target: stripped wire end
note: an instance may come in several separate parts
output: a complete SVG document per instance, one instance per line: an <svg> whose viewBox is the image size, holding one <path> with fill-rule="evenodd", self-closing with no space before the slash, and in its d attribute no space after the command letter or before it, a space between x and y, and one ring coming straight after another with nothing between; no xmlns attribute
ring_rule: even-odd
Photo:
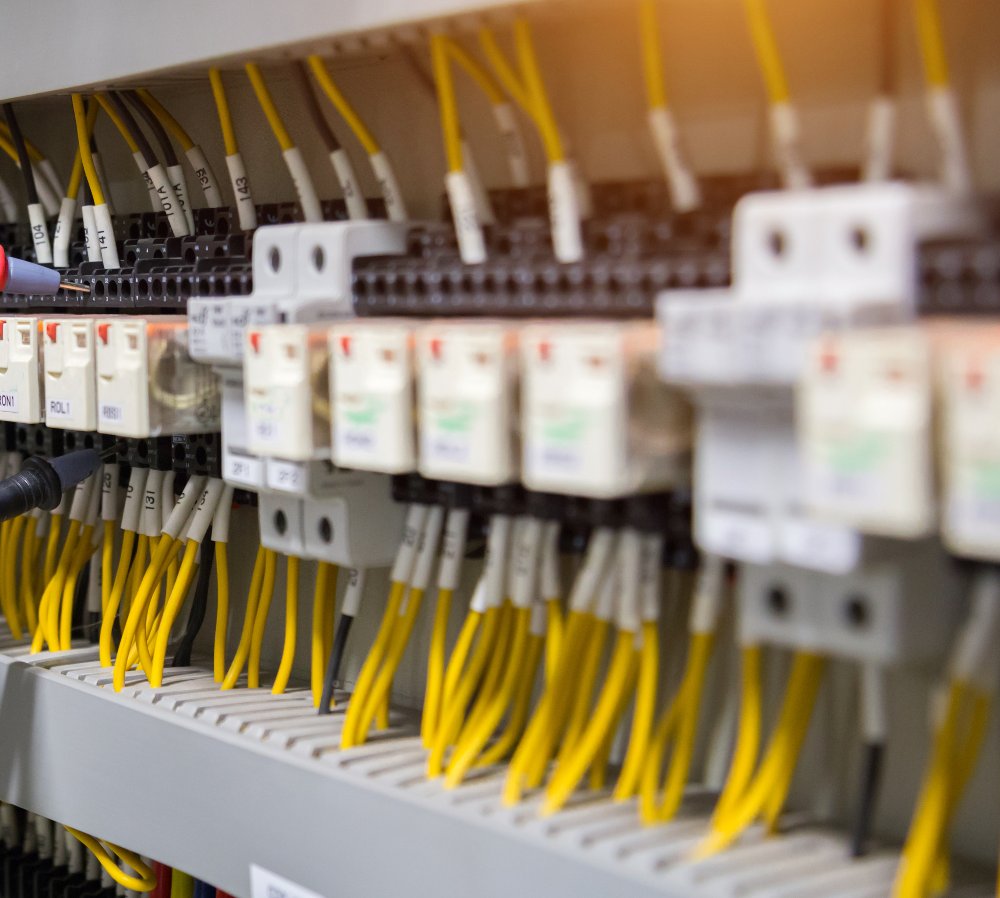
<svg viewBox="0 0 1000 898"><path fill-rule="evenodd" d="M91 293L91 289L88 285L74 283L66 281L60 281L59 286L60 289L84 293Z"/></svg>

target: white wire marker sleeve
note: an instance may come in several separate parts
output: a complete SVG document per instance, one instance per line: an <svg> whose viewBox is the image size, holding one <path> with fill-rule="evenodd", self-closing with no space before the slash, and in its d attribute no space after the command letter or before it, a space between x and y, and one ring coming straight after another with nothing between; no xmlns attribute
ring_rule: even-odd
<svg viewBox="0 0 1000 898"><path fill-rule="evenodd" d="M690 612L689 629L692 634L710 634L715 632L721 607L724 587L725 563L721 557L714 555L703 556Z"/></svg>
<svg viewBox="0 0 1000 898"><path fill-rule="evenodd" d="M61 203L53 237L53 262L56 267L69 267L69 249L71 241L77 205L75 198L63 197Z"/></svg>
<svg viewBox="0 0 1000 898"><path fill-rule="evenodd" d="M212 523L212 538L214 543L228 543L231 515L233 503L234 487L230 484L225 484L222 494L219 499Z"/></svg>
<svg viewBox="0 0 1000 898"><path fill-rule="evenodd" d="M549 164L547 185L550 216L550 224L554 253L559 262L564 263L576 262L583 258L583 243L579 199L572 171L567 161L553 163Z"/></svg>
<svg viewBox="0 0 1000 898"><path fill-rule="evenodd" d="M205 199L206 205L210 208L217 208L223 206L222 195L218 181L201 147L196 143L184 152Z"/></svg>
<svg viewBox="0 0 1000 898"><path fill-rule="evenodd" d="M191 476L186 484L169 517L163 526L161 532L176 540L189 520L196 503L200 500L205 489L207 477L201 475Z"/></svg>
<svg viewBox="0 0 1000 898"><path fill-rule="evenodd" d="M170 470L165 472L163 481L161 485L160 522L161 528L165 525L176 503L176 498L174 494L174 488L176 477L174 470Z"/></svg>
<svg viewBox="0 0 1000 898"><path fill-rule="evenodd" d="M235 200L241 230L254 230L257 226L257 217L250 183L241 154L236 152L235 154L227 155L225 160Z"/></svg>
<svg viewBox="0 0 1000 898"><path fill-rule="evenodd" d="M770 126L773 145L779 171L784 187L788 189L807 189L812 183L812 176L804 161L801 145L801 133L797 110L790 102L772 103L769 109Z"/></svg>
<svg viewBox="0 0 1000 898"><path fill-rule="evenodd" d="M368 213L367 202L349 156L343 148L338 148L330 153L329 158L345 202L349 220L364 220L369 217Z"/></svg>
<svg viewBox="0 0 1000 898"><path fill-rule="evenodd" d="M615 544L615 534L612 529L604 527L594 531L590 538L584 561L577 575L570 594L569 607L571 611L584 612L591 610L596 591L611 558Z"/></svg>
<svg viewBox="0 0 1000 898"><path fill-rule="evenodd" d="M160 207L166 216L173 236L178 237L189 236L190 233L186 217L177 196L173 185L165 168L160 162L148 168L147 173L152 181Z"/></svg>
<svg viewBox="0 0 1000 898"><path fill-rule="evenodd" d="M291 177L303 212L303 220L308 223L322 222L322 209L312 179L299 148L293 146L286 150L282 154Z"/></svg>
<svg viewBox="0 0 1000 898"><path fill-rule="evenodd" d="M187 529L186 538L200 544L204 539L208 529L211 525L219 502L224 490L224 484L221 478L210 477L200 493L198 501L190 517L190 523Z"/></svg>
<svg viewBox="0 0 1000 898"><path fill-rule="evenodd" d="M389 220L400 222L408 220L408 213L403 195L401 190L393 167L387 155L380 151L369 156L370 164L378 182Z"/></svg>
<svg viewBox="0 0 1000 898"><path fill-rule="evenodd" d="M701 205L702 199L699 185L684 156L681 146L679 132L674 117L669 109L661 106L648 110L648 123L658 158L669 188L673 205L676 211L682 213L692 211Z"/></svg>
<svg viewBox="0 0 1000 898"><path fill-rule="evenodd" d="M0 177L0 210L1 208L6 222L16 222L18 217L18 205L13 194L4 180Z"/></svg>
<svg viewBox="0 0 1000 898"><path fill-rule="evenodd" d="M93 212L96 238L100 251L100 260L105 268L114 270L121 268L114 232L114 227L109 207L105 204L93 206Z"/></svg>
<svg viewBox="0 0 1000 898"><path fill-rule="evenodd" d="M348 583L342 605L342 615L350 617L356 617L362 600L366 581L366 570L352 567L348 572Z"/></svg>
<svg viewBox="0 0 1000 898"><path fill-rule="evenodd" d="M408 509L402 537L392 569L390 577L391 581L405 583L409 582L413 567L418 544L429 510L428 505L418 504L412 504Z"/></svg>
<svg viewBox="0 0 1000 898"><path fill-rule="evenodd" d="M540 567L540 590L542 598L547 601L561 597L561 587L559 565L559 545L560 525L558 521L547 521L544 526Z"/></svg>
<svg viewBox="0 0 1000 898"><path fill-rule="evenodd" d="M457 171L446 174L445 185L454 224L461 259L466 264L482 264L487 258L485 241L476 206L473 189L466 171Z"/></svg>
<svg viewBox="0 0 1000 898"><path fill-rule="evenodd" d="M151 176L150 172L147 168L145 159L143 155L140 151L136 151L132 155L134 161L140 173L143 177L148 191L152 208L155 213L161 211L161 203L159 194Z"/></svg>
<svg viewBox="0 0 1000 898"><path fill-rule="evenodd" d="M150 469L146 481L139 521L139 534L151 538L159 537L161 531L160 505L164 472L156 469Z"/></svg>
<svg viewBox="0 0 1000 898"><path fill-rule="evenodd" d="M195 233L194 217L185 175L182 165L178 164L167 167L167 176L174 189L175 196L187 223L189 235Z"/></svg>
<svg viewBox="0 0 1000 898"><path fill-rule="evenodd" d="M941 159L941 182L949 189L962 194L971 192L972 182L960 112L956 95L950 87L940 86L928 90L926 100L929 120L937 140Z"/></svg>
<svg viewBox="0 0 1000 898"><path fill-rule="evenodd" d="M149 469L132 467L123 508L121 530L136 533L138 529L141 510L143 506L146 482L148 478Z"/></svg>
<svg viewBox="0 0 1000 898"><path fill-rule="evenodd" d="M866 182L879 182L889 180L893 175L894 142L897 106L893 98L883 95L878 95L869 104L866 134L866 144L863 177Z"/></svg>
<svg viewBox="0 0 1000 898"><path fill-rule="evenodd" d="M507 566L507 555L513 521L510 516L497 514L492 516L488 535L484 568L484 587L486 592L484 599L487 608L499 608L503 601Z"/></svg>
<svg viewBox="0 0 1000 898"><path fill-rule="evenodd" d="M483 225L490 225L495 224L496 220L490 199L484 185L474 156L469 145L463 140L461 144L463 168L467 176L474 200L477 218Z"/></svg>
<svg viewBox="0 0 1000 898"><path fill-rule="evenodd" d="M447 516L437 583L441 590L455 590L458 585L465 551L470 513L468 509L455 508L449 511Z"/></svg>
<svg viewBox="0 0 1000 898"><path fill-rule="evenodd" d="M659 619L661 612L661 564L664 542L664 537L660 535L650 535L643 538L643 548L640 575L641 579L640 586L641 615L644 622L654 622Z"/></svg>
<svg viewBox="0 0 1000 898"><path fill-rule="evenodd" d="M642 535L634 529L624 529L619 540L619 555L620 587L615 614L616 624L619 630L636 633L640 630L641 589L643 545Z"/></svg>
<svg viewBox="0 0 1000 898"><path fill-rule="evenodd" d="M510 594L513 605L520 609L530 608L538 594L537 583L538 579L544 524L539 518L528 517L523 520L511 554L513 558L513 575Z"/></svg>
<svg viewBox="0 0 1000 898"><path fill-rule="evenodd" d="M493 104L492 110L495 123L502 139L511 176L511 182L514 187L527 187L530 182L530 164L523 132L514 106L508 102Z"/></svg>
<svg viewBox="0 0 1000 898"><path fill-rule="evenodd" d="M44 265L50 265L53 261L52 249L47 228L47 217L45 207L40 203L32 203L27 205L27 209L32 240L37 262Z"/></svg>
<svg viewBox="0 0 1000 898"><path fill-rule="evenodd" d="M93 205L83 205L81 208L81 215L83 223L87 252L88 261L93 262L102 262L102 258L100 244L97 237L97 228Z"/></svg>

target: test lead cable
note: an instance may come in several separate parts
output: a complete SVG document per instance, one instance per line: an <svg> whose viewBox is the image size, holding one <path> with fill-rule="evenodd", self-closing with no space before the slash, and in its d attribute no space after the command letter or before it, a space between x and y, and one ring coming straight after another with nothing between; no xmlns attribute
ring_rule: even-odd
<svg viewBox="0 0 1000 898"><path fill-rule="evenodd" d="M245 69L260 106L281 150L283 158L293 181L302 210L304 222L319 222L323 220L321 205L310 174L300 150L290 136L259 68L255 63L247 62Z"/></svg>
<svg viewBox="0 0 1000 898"><path fill-rule="evenodd" d="M61 275L57 270L8 256L4 249L0 246L0 292L28 295L56 295L61 289L89 294L90 290L88 286L63 280Z"/></svg>
<svg viewBox="0 0 1000 898"><path fill-rule="evenodd" d="M16 149L27 197L27 209L33 244L37 261L41 264L51 265L53 261L52 249L47 227L45 207L41 204L36 184L35 173L12 104L4 102L3 107L4 116L14 145Z"/></svg>
<svg viewBox="0 0 1000 898"><path fill-rule="evenodd" d="M348 218L354 220L363 220L369 218L367 203L350 159L323 113L308 77L308 70L305 63L299 62L293 66L293 75L298 84L306 104L307 109L325 147L345 202Z"/></svg>
<svg viewBox="0 0 1000 898"><path fill-rule="evenodd" d="M249 178L241 155L221 72L216 68L210 68L208 74L222 134L226 156L225 159L235 200L240 228L245 231L255 229L257 225L257 217Z"/></svg>

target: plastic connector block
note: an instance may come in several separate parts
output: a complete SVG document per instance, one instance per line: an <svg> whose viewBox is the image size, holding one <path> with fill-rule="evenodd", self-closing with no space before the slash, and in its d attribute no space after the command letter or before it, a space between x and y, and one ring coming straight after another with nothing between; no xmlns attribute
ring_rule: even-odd
<svg viewBox="0 0 1000 898"><path fill-rule="evenodd" d="M42 325L45 419L50 427L79 431L97 431L95 318L74 316L65 318L45 319Z"/></svg>
<svg viewBox="0 0 1000 898"><path fill-rule="evenodd" d="M285 324L250 328L245 336L244 389L248 423L248 448L253 455L299 461L328 458L330 453L329 352L326 327L295 324Z"/></svg>
<svg viewBox="0 0 1000 898"><path fill-rule="evenodd" d="M395 557L403 532L406 508L393 500L389 479L386 475L357 471L341 471L334 489L328 497L320 499L305 499L303 506L305 557L350 567L365 568L390 566Z"/></svg>
<svg viewBox="0 0 1000 898"><path fill-rule="evenodd" d="M801 650L809 650L886 667L937 660L947 652L957 621L961 619L962 605L953 567L937 541L920 542L918 551L901 551L879 563L867 564L846 575L831 575L784 565L743 565L738 582L740 640L745 644L771 644Z"/></svg>
<svg viewBox="0 0 1000 898"><path fill-rule="evenodd" d="M27 424L41 423L45 417L42 399L42 372L41 319L35 316L0 317L0 421Z"/></svg>
<svg viewBox="0 0 1000 898"><path fill-rule="evenodd" d="M177 474L194 475L201 475L218 478L222 476L222 463L221 434L215 433L204 433L206 434L174 435L172 442L173 469Z"/></svg>
<svg viewBox="0 0 1000 898"><path fill-rule="evenodd" d="M414 410L415 394L414 324L403 319L387 319L378 321L353 321L335 324L329 331L333 459L339 465L350 468L396 474L415 470L417 464Z"/></svg>
<svg viewBox="0 0 1000 898"><path fill-rule="evenodd" d="M520 468L519 460L517 384L518 380L518 328L510 322L495 321L447 322L442 321L424 326L417 332L419 451L419 471L427 478L485 485L501 485L516 479Z"/></svg>
<svg viewBox="0 0 1000 898"><path fill-rule="evenodd" d="M522 385L522 480L529 489L599 498L614 498L646 491L657 491L688 482L692 436L692 414L686 399L657 379L655 365L660 338L654 324L591 322L528 325L521 333Z"/></svg>
<svg viewBox="0 0 1000 898"><path fill-rule="evenodd" d="M258 498L258 514L261 546L280 552L302 557L305 551L303 507L305 503L300 498L272 493L261 493Z"/></svg>
<svg viewBox="0 0 1000 898"><path fill-rule="evenodd" d="M660 366L665 379L691 387L748 386L790 386L798 380L811 341L826 331L893 324L912 319L918 311L918 254L921 243L935 238L974 236L983 228L983 218L973 203L940 190L893 183L843 186L800 191L757 194L742 199L734 212L732 289L708 291L665 291L656 305L665 335Z"/></svg>
<svg viewBox="0 0 1000 898"><path fill-rule="evenodd" d="M160 316L153 318L115 318L96 325L98 427L101 433L138 438L159 436L164 434L217 432L220 427L220 390L217 376L209 368L194 361L188 353L188 324L185 316Z"/></svg>

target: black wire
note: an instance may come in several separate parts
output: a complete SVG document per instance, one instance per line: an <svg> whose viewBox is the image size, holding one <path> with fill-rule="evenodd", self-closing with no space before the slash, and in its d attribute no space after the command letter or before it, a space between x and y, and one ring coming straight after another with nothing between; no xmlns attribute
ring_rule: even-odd
<svg viewBox="0 0 1000 898"><path fill-rule="evenodd" d="M168 135L165 129L155 114L135 91L129 90L122 92L125 99L130 103L143 119L153 134L156 141L160 147L162 156L167 167L179 165L178 158Z"/></svg>
<svg viewBox="0 0 1000 898"><path fill-rule="evenodd" d="M139 149L147 169L157 164L158 160L146 136L139 127L133 115L117 92L109 92L109 98L119 115L126 130Z"/></svg>
<svg viewBox="0 0 1000 898"><path fill-rule="evenodd" d="M194 642L202 626L206 615L214 554L214 546L211 540L211 528L200 545L199 570L195 592L185 630L175 650L171 667L188 666L191 662L191 656Z"/></svg>
<svg viewBox="0 0 1000 898"><path fill-rule="evenodd" d="M317 98L311 83L305 63L300 61L293 66L293 74L298 83L305 100L307 109L324 144L329 154L341 149L341 144L325 116Z"/></svg>
<svg viewBox="0 0 1000 898"><path fill-rule="evenodd" d="M39 204L39 199L33 170L22 133L19 127L13 107L11 103L5 103L2 108L17 154L22 175L26 190L28 205Z"/></svg>
<svg viewBox="0 0 1000 898"><path fill-rule="evenodd" d="M329 714L347 640L354 617L341 613L335 633L330 656L325 674L324 686L318 712L320 714Z"/></svg>
<svg viewBox="0 0 1000 898"><path fill-rule="evenodd" d="M852 833L851 848L851 857L858 858L865 855L878 795L882 772L885 745L881 742L865 744L859 804Z"/></svg>

